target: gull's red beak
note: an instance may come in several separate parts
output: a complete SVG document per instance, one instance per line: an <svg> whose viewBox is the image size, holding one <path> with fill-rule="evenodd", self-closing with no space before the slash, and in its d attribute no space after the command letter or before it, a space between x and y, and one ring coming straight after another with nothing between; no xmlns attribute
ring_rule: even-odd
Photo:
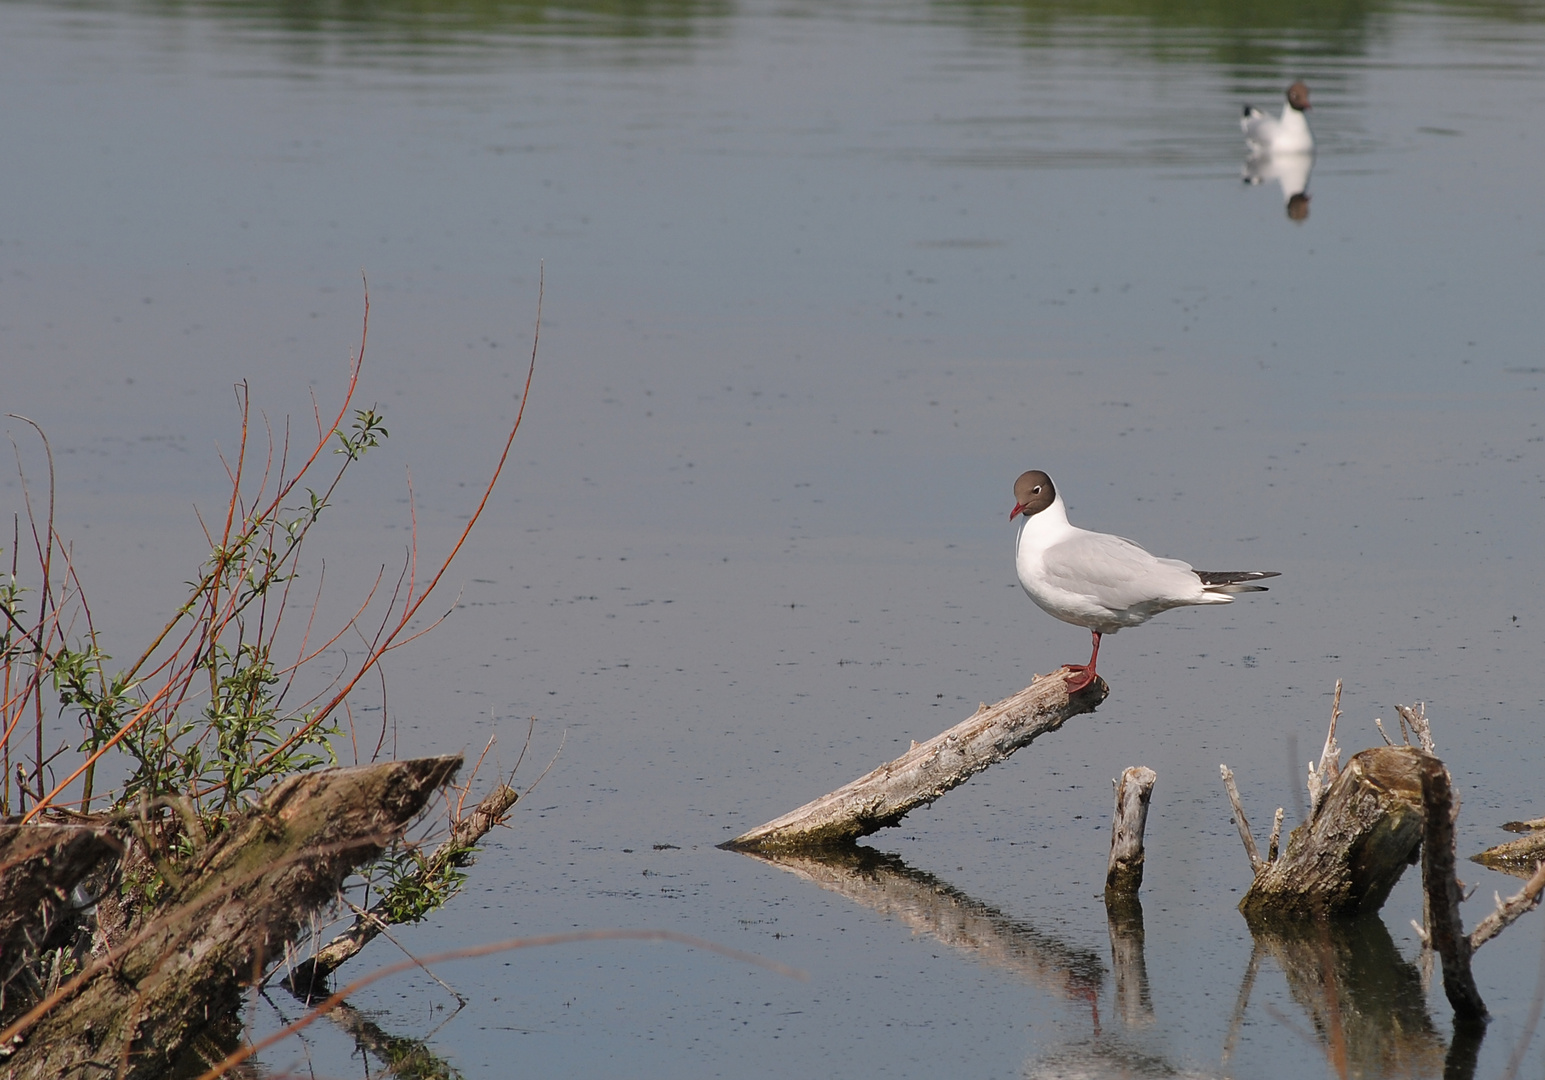
<svg viewBox="0 0 1545 1080"><path fill-rule="evenodd" d="M1014 517L1020 514L1024 508L1024 504L1018 503L1011 512L1009 519L1012 521Z"/></svg>

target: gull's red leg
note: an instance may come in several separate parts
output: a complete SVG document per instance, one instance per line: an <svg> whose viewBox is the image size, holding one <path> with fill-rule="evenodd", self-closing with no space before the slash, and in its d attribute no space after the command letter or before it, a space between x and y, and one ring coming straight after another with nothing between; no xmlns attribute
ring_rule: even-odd
<svg viewBox="0 0 1545 1080"><path fill-rule="evenodd" d="M1066 665L1073 674L1066 677L1066 684L1069 694L1075 693L1085 688L1093 682L1096 677L1096 667L1098 652L1102 635L1097 631L1091 631L1093 647L1090 662L1086 665Z"/></svg>

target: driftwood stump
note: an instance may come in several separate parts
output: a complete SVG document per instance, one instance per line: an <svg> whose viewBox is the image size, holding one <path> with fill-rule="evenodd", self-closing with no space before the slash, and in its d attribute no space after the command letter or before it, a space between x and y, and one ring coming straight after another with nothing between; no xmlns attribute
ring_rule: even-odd
<svg viewBox="0 0 1545 1080"><path fill-rule="evenodd" d="M1156 776L1153 770L1143 766L1126 768L1115 784L1115 802L1105 892L1107 906L1126 897L1135 897L1142 883L1145 858L1144 837L1147 813Z"/></svg>
<svg viewBox="0 0 1545 1080"><path fill-rule="evenodd" d="M317 907L332 899L346 874L378 856L461 765L461 757L452 756L312 772L287 779L213 842L178 880L166 882L171 894L157 905L155 915L49 997L0 1032L0 1068L8 1080L45 1080L81 1076L162 1077L177 1054L210 1023L237 1010L242 986L257 979Z"/></svg>
<svg viewBox="0 0 1545 1080"><path fill-rule="evenodd" d="M1147 813L1156 776L1152 769L1140 766L1126 768L1116 782L1110 851L1104 897L1106 907L1118 1013L1129 1028L1143 1027L1153 1022L1154 1012L1146 970L1143 913L1139 893L1145 864L1144 836Z"/></svg>
<svg viewBox="0 0 1545 1080"><path fill-rule="evenodd" d="M1270 862L1251 852L1257 873L1239 907L1249 921L1280 917L1344 916L1379 910L1406 867L1412 864L1422 837L1423 823L1421 772L1424 761L1437 760L1412 747L1376 747L1354 755L1329 787L1309 821L1292 830L1286 851Z"/></svg>
<svg viewBox="0 0 1545 1080"><path fill-rule="evenodd" d="M1437 756L1424 710L1397 706L1408 745L1390 745L1362 751L1341 768L1335 737L1340 688L1338 683L1330 730L1318 768L1311 762L1309 780L1312 808L1309 820L1295 829L1282 856L1260 859L1227 765L1221 771L1256 878L1239 906L1255 932L1278 930L1296 920L1372 914L1381 906L1407 864L1422 861L1426 928L1417 926L1425 941L1443 960L1443 987L1455 1014L1456 1036L1449 1059L1456 1062L1475 1050L1488 1017L1470 968L1472 953L1538 904L1545 893L1545 863L1540 864L1522 890L1506 901L1497 896L1496 910L1466 935L1459 910L1463 889L1455 875L1454 828L1459 806L1448 770ZM1419 738L1420 748L1409 744L1411 732Z"/></svg>
<svg viewBox="0 0 1545 1080"><path fill-rule="evenodd" d="M924 743L916 744L905 754L838 789L720 845L729 850L752 851L791 850L850 842L885 827L897 825L909 810L930 803L981 770L1005 758L1043 734L1057 730L1069 717L1094 710L1110 692L1102 678L1070 696L1066 687L1067 668L1046 676L1037 676L1029 687L991 707L984 705L970 718Z"/></svg>

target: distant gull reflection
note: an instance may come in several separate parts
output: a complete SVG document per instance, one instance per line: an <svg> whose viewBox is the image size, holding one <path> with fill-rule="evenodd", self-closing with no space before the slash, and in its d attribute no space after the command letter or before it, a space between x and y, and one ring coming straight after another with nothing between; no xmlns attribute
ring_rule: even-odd
<svg viewBox="0 0 1545 1080"><path fill-rule="evenodd" d="M1247 184L1258 185L1271 180L1277 181L1281 188L1288 218L1296 223L1308 219L1310 197L1306 191L1314 161L1313 152L1291 152L1275 154L1251 154L1245 160L1242 178Z"/></svg>

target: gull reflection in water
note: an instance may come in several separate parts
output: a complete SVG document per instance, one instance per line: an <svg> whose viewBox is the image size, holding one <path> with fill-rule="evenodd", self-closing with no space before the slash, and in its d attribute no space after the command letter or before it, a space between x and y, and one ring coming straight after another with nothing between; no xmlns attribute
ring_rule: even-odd
<svg viewBox="0 0 1545 1080"><path fill-rule="evenodd" d="M1299 224L1308 218L1310 197L1306 191L1314 162L1313 151L1303 152L1251 153L1245 161L1242 177L1247 184L1256 185L1275 180L1280 186L1286 206L1287 218Z"/></svg>

